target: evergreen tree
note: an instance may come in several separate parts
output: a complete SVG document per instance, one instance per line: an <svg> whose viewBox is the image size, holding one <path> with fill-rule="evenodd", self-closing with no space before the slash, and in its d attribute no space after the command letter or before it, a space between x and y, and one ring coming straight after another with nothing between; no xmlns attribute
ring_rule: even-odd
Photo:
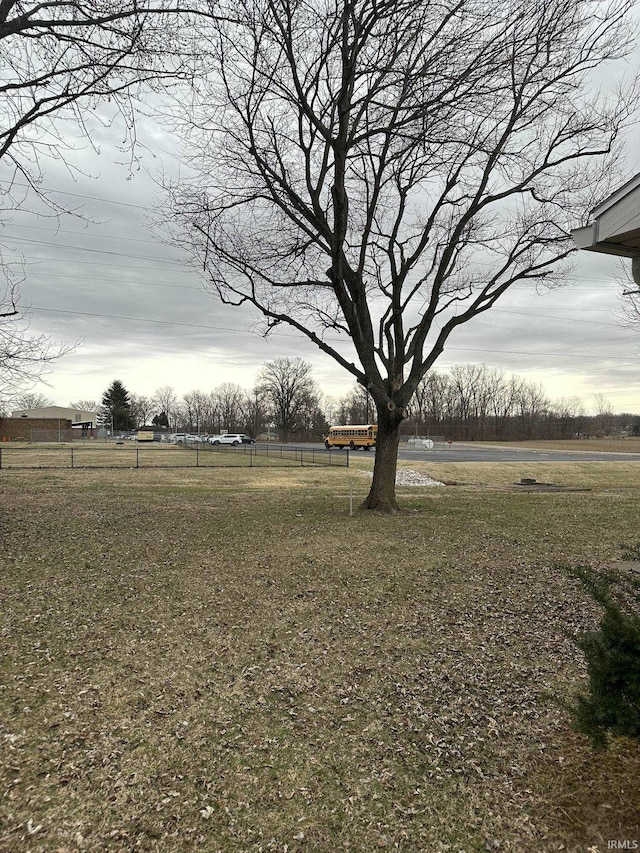
<svg viewBox="0 0 640 853"><path fill-rule="evenodd" d="M574 639L584 653L589 677L588 692L578 695L576 702L571 708L576 730L589 736L594 746L601 749L607 747L609 734L615 737L625 736L640 742L640 616L637 611L640 600L640 581L634 577L612 572L598 574L585 566L572 571L592 597L605 610L597 631L584 633Z"/></svg>
<svg viewBox="0 0 640 853"><path fill-rule="evenodd" d="M109 412L112 431L127 431L133 428L134 424L133 418L131 412L131 406L129 394L121 381L115 380L102 396L102 405Z"/></svg>

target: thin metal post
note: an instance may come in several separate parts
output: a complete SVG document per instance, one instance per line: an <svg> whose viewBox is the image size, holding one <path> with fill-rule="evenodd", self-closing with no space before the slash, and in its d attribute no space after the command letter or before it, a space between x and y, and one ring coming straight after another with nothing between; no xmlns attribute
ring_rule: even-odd
<svg viewBox="0 0 640 853"><path fill-rule="evenodd" d="M139 447L136 443L136 469L140 468L139 467Z"/></svg>
<svg viewBox="0 0 640 853"><path fill-rule="evenodd" d="M349 467L349 453L350 453L349 449L346 449L346 467Z"/></svg>
<svg viewBox="0 0 640 853"><path fill-rule="evenodd" d="M199 445L200 444L196 443L196 467L199 467Z"/></svg>
<svg viewBox="0 0 640 853"><path fill-rule="evenodd" d="M75 468L74 467L74 453L73 448L72 446L70 450L71 456L71 469Z"/></svg>

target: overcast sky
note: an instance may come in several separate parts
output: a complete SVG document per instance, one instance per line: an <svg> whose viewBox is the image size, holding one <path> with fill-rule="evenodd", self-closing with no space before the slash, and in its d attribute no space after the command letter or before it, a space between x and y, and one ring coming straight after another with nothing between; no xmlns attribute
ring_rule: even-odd
<svg viewBox="0 0 640 853"><path fill-rule="evenodd" d="M131 393L152 395L159 386L172 385L179 395L195 389L210 391L223 382L234 382L250 390L263 363L281 356L301 356L312 363L315 378L324 394L340 397L353 386L353 378L293 331L282 331L266 339L258 332L256 318L243 309L226 307L205 291L203 276L188 267L179 250L166 245L150 226L161 195L156 178L161 168L175 169L175 161L165 152L170 140L143 119L139 131L154 153L143 152L140 169L131 173L115 143L118 127L95 133L100 155L85 144L71 155L85 174L71 174L62 161L46 161L43 185L51 197L77 215L47 216L32 199L23 210L4 217L2 236L5 258L25 261L25 280L21 287L23 304L30 307L32 332L49 334L55 341L79 342L74 352L60 359L35 389L60 406L81 399L98 400L114 379L120 379ZM605 396L615 411L640 412L640 329L625 328L620 321L619 260L582 252L565 286L552 292L514 287L495 308L455 332L436 368L444 370L457 363L482 363L541 383L550 399L579 396L589 410L597 393ZM630 169L640 173L640 145L630 145ZM0 166L0 181L8 177Z"/></svg>

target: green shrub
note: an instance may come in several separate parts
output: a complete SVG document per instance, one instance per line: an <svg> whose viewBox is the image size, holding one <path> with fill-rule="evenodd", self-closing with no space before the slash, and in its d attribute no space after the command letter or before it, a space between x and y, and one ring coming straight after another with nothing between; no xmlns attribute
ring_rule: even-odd
<svg viewBox="0 0 640 853"><path fill-rule="evenodd" d="M637 608L640 603L640 581L632 576L615 572L599 573L585 567L570 570L582 583L591 596L604 610L598 630L575 636L574 640L584 653L588 669L589 691L577 696L576 702L571 706L576 730L589 736L594 746L601 749L607 747L609 735L628 737L640 742L640 616Z"/></svg>

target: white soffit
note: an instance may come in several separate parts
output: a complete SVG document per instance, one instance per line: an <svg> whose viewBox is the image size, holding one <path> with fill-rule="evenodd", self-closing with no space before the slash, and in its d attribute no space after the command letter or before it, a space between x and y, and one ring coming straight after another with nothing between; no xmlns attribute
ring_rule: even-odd
<svg viewBox="0 0 640 853"><path fill-rule="evenodd" d="M577 248L586 250L627 257L640 257L640 173L591 211L593 221L588 225L571 231Z"/></svg>

